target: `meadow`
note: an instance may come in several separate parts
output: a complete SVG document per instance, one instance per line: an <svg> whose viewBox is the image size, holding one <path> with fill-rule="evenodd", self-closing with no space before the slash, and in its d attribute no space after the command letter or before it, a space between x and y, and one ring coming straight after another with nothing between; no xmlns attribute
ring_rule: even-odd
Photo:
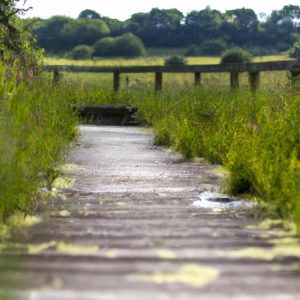
<svg viewBox="0 0 300 300"><path fill-rule="evenodd" d="M17 210L28 214L37 206L40 188L45 187L49 188L56 175L56 169L57 165L67 151L71 141L76 136L77 117L71 112L68 99L62 95L60 87L53 86L51 82L47 82L39 78L29 82L24 82L19 85L16 84L15 74L7 79L4 68L0 66L0 164L1 168L0 177L0 219L4 220Z"/></svg>
<svg viewBox="0 0 300 300"><path fill-rule="evenodd" d="M193 74L164 75L164 90L156 94L153 89L153 75L132 75L127 79L123 74L120 92L115 93L112 89L112 76L97 74L65 74L60 83L55 86L52 82L52 74L46 73L32 82L20 84L17 88L13 81L4 80L3 69L1 74L0 145L1 160L0 201L0 214L5 217L18 209L27 212L35 208L39 190L43 186L49 187L56 175L56 168L76 136L75 126L79 122L70 109L70 104L75 103L120 104L124 103L138 106L139 112L138 117L154 128L156 143L174 148L187 158L203 157L214 163L222 164L230 173L226 186L227 192L234 194L249 194L261 201L270 215L294 221L300 226L300 100L299 87L290 85L287 72L270 72L262 74L262 82L260 90L254 95L249 90L246 73L242 76L240 91L229 92L229 74L203 74L202 86L195 88L193 84ZM60 59L45 59L44 64L123 65L162 64L163 57L131 60L71 61ZM196 58L192 63L218 63L218 58ZM255 60L274 61L277 57L263 57ZM280 56L277 60L288 59Z"/></svg>
<svg viewBox="0 0 300 300"><path fill-rule="evenodd" d="M290 86L288 72L264 72L262 76L262 82L260 90L254 95L249 91L247 74L242 74L240 91L230 92L228 87L229 75L223 74L203 74L203 82L200 88L193 87L193 74L173 74L165 76L163 91L158 93L153 92L153 75L147 75L129 76L129 83L123 74L121 90L117 93L112 92L112 80L111 75L81 74L65 74L63 86L69 85L73 95L74 102L81 103L95 103L102 104L121 103L137 105L139 109L139 117L155 129L155 140L157 144L171 146L189 159L196 157L203 157L214 163L222 164L230 173L226 186L227 192L234 194L250 194L263 204L268 214L296 222L300 228L300 95L300 86ZM263 60L275 60L274 56ZM106 61L108 66L113 61ZM128 63L127 59L122 65Z"/></svg>

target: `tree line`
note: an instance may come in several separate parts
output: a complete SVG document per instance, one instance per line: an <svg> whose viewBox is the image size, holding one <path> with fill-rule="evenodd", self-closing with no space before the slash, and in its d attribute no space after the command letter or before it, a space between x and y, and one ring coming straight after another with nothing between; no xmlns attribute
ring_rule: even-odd
<svg viewBox="0 0 300 300"><path fill-rule="evenodd" d="M249 50L256 55L271 54L289 49L295 41L300 40L300 6L288 5L279 10L275 10L269 15L257 15L252 9L244 8L229 10L223 13L210 7L197 11L192 11L185 15L177 9L162 9L154 8L150 12L133 14L128 20L122 21L102 16L95 11L87 9L81 12L77 19L61 16L55 16L48 19L28 19L24 22L33 23L32 32L36 35L38 44L52 54L62 54L70 51L75 47L83 49L83 45L96 56L126 56L128 51L129 56L141 55L145 53L143 46L147 47L168 48L183 47L187 48L187 55L218 55L229 47L238 46ZM120 43L125 50L120 54ZM126 44L131 44L126 53ZM139 51L135 50L140 47Z"/></svg>

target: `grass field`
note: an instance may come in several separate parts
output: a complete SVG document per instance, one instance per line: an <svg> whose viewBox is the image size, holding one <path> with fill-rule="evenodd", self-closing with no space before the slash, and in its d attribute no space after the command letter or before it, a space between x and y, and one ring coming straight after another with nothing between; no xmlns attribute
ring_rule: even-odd
<svg viewBox="0 0 300 300"><path fill-rule="evenodd" d="M44 64L55 65L67 65L100 66L138 66L163 65L165 57L141 57L143 58L127 59L122 59L84 60L74 61L74 60L50 58L45 58ZM96 87L100 88L103 84L108 85L112 85L112 74L80 73L75 73L69 74L67 73L63 75L68 79L79 82L82 84L90 86L94 85ZM261 72L261 85L263 88L272 86L282 88L286 86L288 77L287 76L287 72ZM129 86L135 86L141 84L145 84L148 86L154 86L154 74L121 74L121 87L126 88L129 82ZM227 88L229 84L229 74L213 73L215 74L202 74L202 82L205 87L216 87ZM164 84L168 86L174 83L182 87L186 86L190 86L194 84L194 74L164 74ZM188 64L217 64L220 62L220 58L214 57L193 57L188 59ZM289 56L280 55L276 56L269 56L257 57L253 60L259 62L285 60L289 60ZM248 74L242 74L240 79L241 83L241 86L248 86Z"/></svg>
<svg viewBox="0 0 300 300"><path fill-rule="evenodd" d="M153 90L153 75L131 75L127 86L126 74L122 76L121 90L115 94L112 90L112 76L99 74L66 74L58 85L52 85L52 74L47 73L33 82L15 87L14 81L6 81L3 69L0 73L1 82L0 137L0 177L0 214L5 217L17 209L28 211L34 203L35 196L42 185L49 185L55 176L56 166L65 152L75 132L76 117L70 111L70 103L121 103L137 105L139 109L139 116L155 129L157 143L171 146L187 157L204 157L213 162L222 164L229 170L231 175L227 184L228 190L234 194L249 193L263 200L267 205L268 211L275 216L294 220L300 228L300 104L299 87L291 87L288 80L287 72L270 72L262 74L262 87L256 95L250 94L245 73L241 79L241 89L233 94L228 90L229 74L203 74L203 87L193 88L193 74L173 74L164 76L164 90L156 94ZM87 62L83 64L119 65L156 64L163 58L144 58L136 60L124 60ZM63 60L46 59L45 63L59 64L84 63ZM198 58L197 62L212 63L214 58ZM265 57L260 60L275 60L277 57Z"/></svg>
<svg viewBox="0 0 300 300"><path fill-rule="evenodd" d="M151 57L147 56L148 57L142 57L130 59L121 58L113 59L106 59L84 60L73 60L61 58L44 58L44 64L49 65L67 65L90 66L143 66L160 65L164 65L165 57L159 56L155 56ZM187 64L216 64L220 63L220 58L216 57L187 57ZM287 55L274 55L272 56L265 56L255 57L253 61L257 62L277 61L284 60L291 60Z"/></svg>
<svg viewBox="0 0 300 300"><path fill-rule="evenodd" d="M186 74L166 75L164 90L158 94L153 91L153 75L129 77L129 86L126 86L126 74L122 78L122 88L117 94L112 91L112 75L78 74L66 74L61 85L68 89L73 98L73 102L82 103L121 103L137 105L139 109L139 116L155 129L157 143L171 146L188 158L196 157L204 157L215 163L223 164L229 171L231 175L227 183L227 190L233 194L250 193L265 204L268 212L274 216L292 220L300 226L300 103L299 86L291 87L288 80L288 72L267 72L262 74L262 87L256 95L251 94L247 86L247 74L242 75L241 89L237 92L231 93L228 88L229 79L228 75L215 74L204 74L202 88L193 88L193 75ZM106 64L113 64L110 60Z"/></svg>

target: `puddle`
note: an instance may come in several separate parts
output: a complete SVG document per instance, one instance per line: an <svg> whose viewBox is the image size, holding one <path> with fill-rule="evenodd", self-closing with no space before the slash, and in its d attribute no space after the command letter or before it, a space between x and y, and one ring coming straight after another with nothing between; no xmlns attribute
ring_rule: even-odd
<svg viewBox="0 0 300 300"><path fill-rule="evenodd" d="M191 206L197 208L203 208L215 210L218 209L232 209L251 208L258 204L257 203L248 201L241 199L218 193L212 192L204 192L197 196L201 199L193 202Z"/></svg>

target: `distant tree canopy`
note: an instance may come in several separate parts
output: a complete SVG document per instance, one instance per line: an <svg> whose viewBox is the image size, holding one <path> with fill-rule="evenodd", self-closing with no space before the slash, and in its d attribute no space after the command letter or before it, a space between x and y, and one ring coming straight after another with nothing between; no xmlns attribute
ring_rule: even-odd
<svg viewBox="0 0 300 300"><path fill-rule="evenodd" d="M42 20L37 21L35 26L33 32L37 37L38 42L40 46L51 52L58 53L67 51L78 45L92 45L99 39L110 34L110 30L106 23L102 20L98 19L83 18L76 20L70 18L58 16L54 16L46 21Z"/></svg>
<svg viewBox="0 0 300 300"><path fill-rule="evenodd" d="M121 56L134 57L145 55L146 51L142 42L138 37L131 33L127 33L123 35L115 38L109 37L101 39L96 43L94 47L95 49L94 56L105 57Z"/></svg>
<svg viewBox="0 0 300 300"><path fill-rule="evenodd" d="M78 45L93 45L100 39L106 37L118 37L130 32L141 39L142 43L147 47L193 47L199 52L206 55L219 55L227 47L237 46L251 50L273 53L289 49L300 36L300 6L288 5L279 10L274 10L270 16L260 19L252 9L244 8L229 10L224 13L209 7L198 11L192 11L186 15L176 9L162 9L154 8L150 12L133 14L128 20L124 21L101 16L98 12L88 9L82 11L77 19L56 16L46 20L37 20L33 31L36 35L40 45L50 52L59 53L65 52Z"/></svg>
<svg viewBox="0 0 300 300"><path fill-rule="evenodd" d="M99 19L101 18L100 14L99 14L95 11L93 10L87 9L83 11L82 11L79 15L78 19Z"/></svg>

